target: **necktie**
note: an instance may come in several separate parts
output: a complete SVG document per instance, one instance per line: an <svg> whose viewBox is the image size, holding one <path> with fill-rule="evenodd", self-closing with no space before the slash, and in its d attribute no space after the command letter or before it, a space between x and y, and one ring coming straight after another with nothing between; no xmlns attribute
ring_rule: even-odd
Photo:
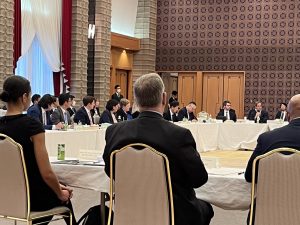
<svg viewBox="0 0 300 225"><path fill-rule="evenodd" d="M43 112L43 121L44 125L47 125L47 119L46 112Z"/></svg>
<svg viewBox="0 0 300 225"><path fill-rule="evenodd" d="M171 119L174 123L174 114L171 115Z"/></svg>
<svg viewBox="0 0 300 225"><path fill-rule="evenodd" d="M89 111L88 116L90 121L90 125L93 125L93 121L90 113Z"/></svg>
<svg viewBox="0 0 300 225"><path fill-rule="evenodd" d="M282 120L284 116L284 112L281 112L280 120L281 118Z"/></svg>
<svg viewBox="0 0 300 225"><path fill-rule="evenodd" d="M64 112L64 118L65 124L68 124L68 121L67 114L68 113Z"/></svg>
<svg viewBox="0 0 300 225"><path fill-rule="evenodd" d="M230 120L228 111L226 111L226 119Z"/></svg>

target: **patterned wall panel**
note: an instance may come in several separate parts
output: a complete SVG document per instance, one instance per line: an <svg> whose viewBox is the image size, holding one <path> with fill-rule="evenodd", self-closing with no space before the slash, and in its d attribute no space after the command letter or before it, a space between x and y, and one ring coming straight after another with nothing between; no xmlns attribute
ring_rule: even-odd
<svg viewBox="0 0 300 225"><path fill-rule="evenodd" d="M158 0L157 21L157 45L156 70L190 70L205 70L246 71L245 92L245 113L251 108L255 100L261 100L265 105L271 116L276 112L280 102L287 102L292 95L300 92L300 1L292 0Z"/></svg>

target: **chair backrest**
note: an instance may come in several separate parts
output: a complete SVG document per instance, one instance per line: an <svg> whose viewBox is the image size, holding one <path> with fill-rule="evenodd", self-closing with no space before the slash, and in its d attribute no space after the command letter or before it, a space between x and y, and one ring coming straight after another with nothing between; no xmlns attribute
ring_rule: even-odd
<svg viewBox="0 0 300 225"><path fill-rule="evenodd" d="M114 225L155 225L174 225L174 217L173 200L170 173L168 160L166 156L158 152L149 146L142 144L134 144L123 147L121 150L114 151L111 155L111 191L110 195L111 199L110 204L110 211L112 208L112 197L114 193L114 200L115 204L114 209ZM110 225L111 210L108 223Z"/></svg>
<svg viewBox="0 0 300 225"><path fill-rule="evenodd" d="M21 145L20 145L7 136L0 133L0 179L1 183L0 188L0 215L8 217L24 219L28 219L29 205L29 191L27 175L23 153Z"/></svg>
<svg viewBox="0 0 300 225"><path fill-rule="evenodd" d="M279 149L276 149L256 158L253 165L252 189L251 220L253 217L254 207L253 209L254 198L256 198L255 217L255 225L265 225L269 224L276 225L298 225L300 222L300 152L294 149L283 148ZM259 161L257 183L255 186L255 174L258 161ZM283 151L286 154L282 154ZM287 154L288 151L291 154Z"/></svg>

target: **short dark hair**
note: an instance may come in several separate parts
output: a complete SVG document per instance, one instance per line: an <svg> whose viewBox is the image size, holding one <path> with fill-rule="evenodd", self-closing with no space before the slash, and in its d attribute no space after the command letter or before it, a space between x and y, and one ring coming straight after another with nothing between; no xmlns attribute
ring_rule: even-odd
<svg viewBox="0 0 300 225"><path fill-rule="evenodd" d="M72 101L75 97L75 96L70 94L70 98Z"/></svg>
<svg viewBox="0 0 300 225"><path fill-rule="evenodd" d="M194 101L190 101L192 102L189 102L189 104L194 104L196 107L196 103Z"/></svg>
<svg viewBox="0 0 300 225"><path fill-rule="evenodd" d="M53 103L57 101L58 97L56 96L52 96L53 100Z"/></svg>
<svg viewBox="0 0 300 225"><path fill-rule="evenodd" d="M256 107L258 104L262 104L262 102L260 101L256 101L255 104Z"/></svg>
<svg viewBox="0 0 300 225"><path fill-rule="evenodd" d="M178 93L178 92L174 90L173 92L172 90L172 95L177 95Z"/></svg>
<svg viewBox="0 0 300 225"><path fill-rule="evenodd" d="M113 99L109 100L108 100L106 104L106 109L109 111L113 110L113 107L119 104L119 102L117 100Z"/></svg>
<svg viewBox="0 0 300 225"><path fill-rule="evenodd" d="M225 107L227 103L231 104L232 103L228 100L224 100L223 103L223 107Z"/></svg>
<svg viewBox="0 0 300 225"><path fill-rule="evenodd" d="M32 103L34 103L34 102L39 100L41 97L39 94L34 94L31 99Z"/></svg>
<svg viewBox="0 0 300 225"><path fill-rule="evenodd" d="M59 98L59 105L61 106L67 101L69 101L70 97L69 93L62 93L61 95L60 93L58 100Z"/></svg>
<svg viewBox="0 0 300 225"><path fill-rule="evenodd" d="M95 99L93 96L85 96L83 99L83 105L86 106L96 100Z"/></svg>
<svg viewBox="0 0 300 225"><path fill-rule="evenodd" d="M120 85L116 84L118 85L115 85L115 89L120 88Z"/></svg>
<svg viewBox="0 0 300 225"><path fill-rule="evenodd" d="M173 101L170 103L170 107L175 107L179 106L179 102L177 101Z"/></svg>
<svg viewBox="0 0 300 225"><path fill-rule="evenodd" d="M287 106L287 104L283 102L281 103L280 104L280 108L281 106L281 105L285 105L286 108Z"/></svg>
<svg viewBox="0 0 300 225"><path fill-rule="evenodd" d="M45 109L47 109L49 105L53 104L55 101L55 99L49 94L45 94L45 96L44 94L38 103L39 106Z"/></svg>
<svg viewBox="0 0 300 225"><path fill-rule="evenodd" d="M21 97L26 93L29 95L31 93L31 89L30 82L25 78L20 76L14 75L5 79L4 83L3 84L3 91L0 95L0 99L5 102L12 102L16 103L20 97Z"/></svg>

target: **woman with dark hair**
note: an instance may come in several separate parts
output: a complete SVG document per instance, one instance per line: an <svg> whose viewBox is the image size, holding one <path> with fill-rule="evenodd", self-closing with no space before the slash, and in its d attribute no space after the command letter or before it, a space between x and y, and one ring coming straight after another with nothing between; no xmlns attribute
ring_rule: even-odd
<svg viewBox="0 0 300 225"><path fill-rule="evenodd" d="M64 205L68 207L72 210L70 199L72 196L72 189L60 184L56 176L51 167L48 156L45 144L45 131L42 124L37 120L21 112L26 111L30 104L31 92L30 84L28 80L19 76L11 76L4 81L3 87L3 91L0 95L1 100L7 103L7 112L5 116L0 119L0 132L10 137L21 145L23 149L30 189L30 203L32 211L42 211L51 209L55 207ZM34 223L49 220L49 218L37 221L36 219ZM70 224L69 218L65 218L66 224ZM48 224L47 222L42 224Z"/></svg>
<svg viewBox="0 0 300 225"><path fill-rule="evenodd" d="M118 111L119 107L119 102L117 100L113 99L112 99L108 101L107 100L106 108L101 115L100 119L100 123L108 123L112 124L117 123L116 116L115 118L115 113Z"/></svg>

